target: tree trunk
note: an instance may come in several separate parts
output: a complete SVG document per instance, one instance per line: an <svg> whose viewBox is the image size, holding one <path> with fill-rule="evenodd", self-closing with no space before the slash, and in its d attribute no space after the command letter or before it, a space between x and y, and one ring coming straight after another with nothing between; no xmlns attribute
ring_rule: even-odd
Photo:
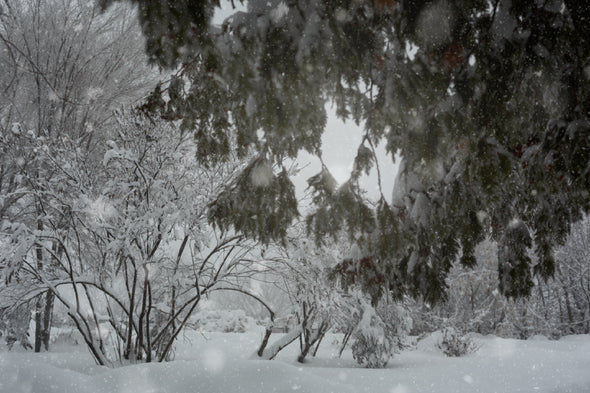
<svg viewBox="0 0 590 393"><path fill-rule="evenodd" d="M309 352L313 344L307 340L305 340L304 346L297 360L299 363L303 363L305 358Z"/></svg>
<svg viewBox="0 0 590 393"><path fill-rule="evenodd" d="M52 319L54 303L55 296L52 291L48 290L45 296L45 305L43 319L43 344L46 351L49 351L49 346L51 330Z"/></svg>
<svg viewBox="0 0 590 393"><path fill-rule="evenodd" d="M47 351L49 350L50 334L54 301L55 295L49 289L45 293L38 296L35 306L35 333L34 352L41 352L42 347Z"/></svg>
<svg viewBox="0 0 590 393"><path fill-rule="evenodd" d="M34 351L37 353L41 351L44 336L42 318L43 320L43 312L44 297L41 293L37 298L35 309L35 336ZM43 251L40 245L38 243L35 248L37 267L39 271L43 271ZM43 231L43 223L41 220L37 220L37 230ZM38 204L36 208L37 217L39 217L42 212Z"/></svg>
<svg viewBox="0 0 590 393"><path fill-rule="evenodd" d="M280 351L294 341L301 335L303 330L301 325L298 326L286 334L270 346L265 349L260 357L260 358L268 360L272 360Z"/></svg>
<svg viewBox="0 0 590 393"><path fill-rule="evenodd" d="M259 348L257 352L257 354L260 358L262 356L272 333L273 326L271 325L266 328L264 337Z"/></svg>
<svg viewBox="0 0 590 393"><path fill-rule="evenodd" d="M318 348L321 340L328 329L329 325L324 322L320 324L315 332L313 328L309 327L304 328L302 336L304 336L304 346L298 358L298 362L303 363L304 360L313 346L317 343ZM317 350L317 346L314 355Z"/></svg>
<svg viewBox="0 0 590 393"><path fill-rule="evenodd" d="M43 339L42 313L43 307L43 295L39 295L36 301L35 310L35 335L34 348L34 352L39 353L41 350Z"/></svg>
<svg viewBox="0 0 590 393"><path fill-rule="evenodd" d="M320 335L314 350L312 354L313 358L314 357L316 356L320 345L324 337L325 337L326 331L323 331Z"/></svg>
<svg viewBox="0 0 590 393"><path fill-rule="evenodd" d="M350 327L346 332L343 338L343 340L341 346L339 350L339 357L341 357L344 350L354 330L354 327Z"/></svg>

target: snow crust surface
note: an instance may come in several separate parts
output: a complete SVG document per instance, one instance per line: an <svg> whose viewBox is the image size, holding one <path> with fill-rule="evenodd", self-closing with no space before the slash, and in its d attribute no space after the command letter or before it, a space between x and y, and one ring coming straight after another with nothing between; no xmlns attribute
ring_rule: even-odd
<svg viewBox="0 0 590 393"><path fill-rule="evenodd" d="M277 360L270 361L258 360L253 355L259 344L261 331L250 331L246 333L209 333L189 332L179 343L175 360L168 363L136 364L113 369L96 366L83 346L61 346L53 352L37 354L26 352L0 352L0 393L172 393L301 392L328 393L365 392L369 393L464 392L535 392L590 393L590 335L569 336L555 342L537 336L527 341L499 338L492 336L473 336L480 346L480 351L462 358L447 358L436 348L437 334L420 341L414 350L405 351L393 358L385 369L373 370L358 367L347 350L342 358L337 358L338 342L343 337L333 334L327 337L317 356L301 365L295 361L298 351L297 341L280 353ZM281 334L275 334L274 339L280 338Z"/></svg>

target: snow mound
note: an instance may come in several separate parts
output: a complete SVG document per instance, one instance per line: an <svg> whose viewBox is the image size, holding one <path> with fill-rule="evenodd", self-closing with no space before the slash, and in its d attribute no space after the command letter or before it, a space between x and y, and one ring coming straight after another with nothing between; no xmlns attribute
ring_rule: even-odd
<svg viewBox="0 0 590 393"><path fill-rule="evenodd" d="M297 367L281 362L250 360L241 360L215 359L216 367L210 368L211 360L206 358L212 354L207 354L199 360L144 364L133 365L105 371L97 375L88 375L55 367L38 361L7 359L0 354L0 393L64 393L68 392L87 393L193 393L197 392L218 393L225 393L238 391L251 393L272 391L278 393L295 391L299 393L332 392L354 392L352 388L330 380L304 372L302 368Z"/></svg>
<svg viewBox="0 0 590 393"><path fill-rule="evenodd" d="M481 347L477 353L466 357L450 358L437 351L436 345L443 332L435 332L420 340L415 350L404 351L392 359L385 369L368 369L356 367L350 351L345 351L342 359L334 359L333 348L328 345L321 347L317 358L311 359L303 365L296 363L297 345L276 360L268 361L248 358L259 344L263 332L231 333L203 333L191 331L179 342L176 360L168 363L139 364L113 369L94 365L91 356L79 346L64 347L68 352L55 352L36 354L29 352L0 352L0 393L232 393L236 392L259 393L313 392L318 393L418 393L422 392L485 393L511 392L552 393L590 393L590 335L568 336L558 340L518 340L470 334ZM328 343L343 335L329 334L324 341Z"/></svg>
<svg viewBox="0 0 590 393"><path fill-rule="evenodd" d="M429 334L428 334L421 338L419 338L416 347L418 351L431 354L439 354L442 356L444 356L441 350L437 345L442 341L443 337L443 332L440 330L438 330Z"/></svg>

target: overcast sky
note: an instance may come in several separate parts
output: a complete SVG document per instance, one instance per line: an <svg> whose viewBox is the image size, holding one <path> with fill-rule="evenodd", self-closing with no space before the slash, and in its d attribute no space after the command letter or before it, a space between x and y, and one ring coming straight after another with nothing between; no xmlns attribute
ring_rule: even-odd
<svg viewBox="0 0 590 393"><path fill-rule="evenodd" d="M326 130L322 139L323 161L339 184L343 184L350 176L354 159L363 135L363 130L361 126L356 126L353 121L343 122L337 118L334 112L328 106L328 120ZM377 153L381 175L381 185L383 193L387 200L391 200L392 191L394 180L397 174L397 166L393 162L391 158L385 151L383 142L377 149ZM297 159L300 166L306 166L294 180L299 194L307 187L306 179L321 171L321 165L318 159L302 151ZM369 176L362 176L361 185L367 192L368 197L375 200L379 198L379 186L377 172L374 168Z"/></svg>

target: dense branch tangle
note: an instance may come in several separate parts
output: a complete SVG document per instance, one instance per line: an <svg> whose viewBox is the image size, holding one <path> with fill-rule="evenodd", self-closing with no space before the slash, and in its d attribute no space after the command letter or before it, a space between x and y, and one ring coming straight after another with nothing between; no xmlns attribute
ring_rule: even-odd
<svg viewBox="0 0 590 393"><path fill-rule="evenodd" d="M61 175L50 178L32 178L26 196L40 201L44 226L32 229L24 226L22 234L12 234L14 246L23 250L19 254L8 250L2 254L2 264L21 264L15 277L9 277L0 292L14 297L14 308L48 290L62 305L99 364L107 365L143 361L163 361L172 358L175 341L202 299L218 286L239 288L256 272L252 251L257 243L238 235L216 231L207 224L207 204L233 176L242 163L237 160L206 168L193 161L194 146L187 134L182 135L172 126L159 121L154 123L135 111L119 111L116 116L118 125L104 155L103 166L93 167L96 177L90 182L78 182L76 171L85 171L92 162L72 161L68 150L53 149L40 153L51 156L46 168ZM44 256L45 266L37 263L39 254ZM34 142L27 148L36 149Z"/></svg>

